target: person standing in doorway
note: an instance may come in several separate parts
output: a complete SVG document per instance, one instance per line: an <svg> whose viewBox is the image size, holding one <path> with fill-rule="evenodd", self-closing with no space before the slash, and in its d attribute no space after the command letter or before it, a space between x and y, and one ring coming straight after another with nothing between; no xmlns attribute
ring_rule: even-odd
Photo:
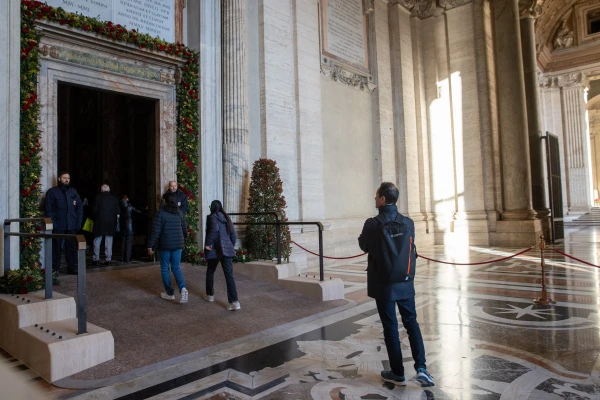
<svg viewBox="0 0 600 400"><path fill-rule="evenodd" d="M100 247L103 237L105 244L105 260L104 265L110 265L112 258L112 252L113 240L117 227L118 218L120 210L117 198L110 193L110 187L106 184L101 185L101 193L96 197L92 212L94 223L92 233L94 237L93 245L94 251L92 265L98 265L100 256Z"/></svg>
<svg viewBox="0 0 600 400"><path fill-rule="evenodd" d="M399 385L406 385L403 361L399 339L398 322L396 315L396 306L399 311L408 336L418 382L424 387L434 385L433 379L426 369L425 349L417 317L415 303L414 272L416 257L416 249L414 245L414 223L412 219L399 214L396 204L399 194L397 187L392 183L384 181L376 191L375 204L379 216L367 219L358 240L360 248L368 254L367 284L368 296L376 300L377 309L383 326L383 332L391 369L382 371L381 376L384 381Z"/></svg>
<svg viewBox="0 0 600 400"><path fill-rule="evenodd" d="M182 190L178 188L178 185L176 181L169 181L169 189L164 193L162 203L165 204L165 196L169 193L174 193L176 196L177 205L184 214L188 212L188 200L186 194Z"/></svg>
<svg viewBox="0 0 600 400"><path fill-rule="evenodd" d="M53 233L60 234L76 234L78 230L82 228L83 212L83 206L79 195L75 189L70 186L70 173L65 171L60 173L58 180L58 185L48 190L46 196L45 204L46 216L52 219L53 227ZM64 241L65 243L65 255L68 274L77 274L77 245L75 239L68 239ZM52 265L53 271L58 272L60 264L61 256L62 239L55 239L52 242Z"/></svg>
<svg viewBox="0 0 600 400"><path fill-rule="evenodd" d="M234 245L237 239L235 230L232 222L227 213L223 210L222 203L218 200L213 200L210 206L211 213L207 218L205 248L206 252L205 257L208 264L206 275L206 295L204 299L210 302L214 302L214 274L219 262L221 262L226 281L228 302L228 310L233 311L240 310L236 286L233 274L232 260L235 255Z"/></svg>
<svg viewBox="0 0 600 400"><path fill-rule="evenodd" d="M120 202L120 230L122 237L122 262L127 263L131 262L132 245L134 233L133 224L133 212L140 214L143 213L131 204L127 195L122 195Z"/></svg>
<svg viewBox="0 0 600 400"><path fill-rule="evenodd" d="M161 298L172 301L175 300L174 294L174 290L171 286L171 279L169 271L169 265L174 276L181 295L180 303L187 303L188 299L188 293L183 274L180 267L181 258L187 232L187 228L183 212L177 207L177 196L173 193L167 193L163 196L164 204L154 216L152 230L147 243L147 250L149 255L153 254L154 250L158 248L161 271L161 275L165 291L161 294Z"/></svg>

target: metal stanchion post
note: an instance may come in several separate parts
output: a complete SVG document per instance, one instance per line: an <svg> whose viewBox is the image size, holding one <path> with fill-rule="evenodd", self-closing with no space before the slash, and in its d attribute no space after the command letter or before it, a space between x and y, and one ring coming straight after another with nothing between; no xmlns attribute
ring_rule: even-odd
<svg viewBox="0 0 600 400"><path fill-rule="evenodd" d="M541 296L533 300L534 304L547 305L551 305L557 302L549 298L548 297L546 288L545 275L545 270L544 253L545 245L544 236L540 234L540 241L539 245L541 258L542 284Z"/></svg>
<svg viewBox="0 0 600 400"><path fill-rule="evenodd" d="M82 334L87 333L86 291L86 242L83 235L77 235L78 251L78 265L77 288L77 306L78 328L78 334Z"/></svg>

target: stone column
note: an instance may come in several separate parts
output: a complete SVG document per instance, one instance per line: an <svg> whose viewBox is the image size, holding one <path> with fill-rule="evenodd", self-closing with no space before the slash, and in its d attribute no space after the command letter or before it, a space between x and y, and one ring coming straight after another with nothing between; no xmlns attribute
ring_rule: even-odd
<svg viewBox="0 0 600 400"><path fill-rule="evenodd" d="M536 18L541 15L542 9L537 0L519 0L521 40L526 98L529 145L532 191L532 205L540 219L549 216L546 181L544 171L544 142L542 138L542 124L539 112L540 108L539 91L534 26Z"/></svg>
<svg viewBox="0 0 600 400"><path fill-rule="evenodd" d="M200 189L198 205L200 214L198 239L200 243L204 240L206 217L210 212L209 207L212 200L217 199L223 199L223 160L221 76L221 0L203 0L199 2L189 2L186 8L187 12L188 30L187 34L189 47L200 52L199 62L200 66L199 84L200 100L199 111L200 119L199 123L200 135L199 141L200 169L199 183Z"/></svg>
<svg viewBox="0 0 600 400"><path fill-rule="evenodd" d="M583 73L575 73L559 77L559 84L561 88L561 99L563 119L563 126L566 160L566 173L568 209L568 213L572 215L582 214L589 211L593 203L592 194L592 177L591 164L590 141L586 119L586 102L587 80Z"/></svg>
<svg viewBox="0 0 600 400"><path fill-rule="evenodd" d="M5 56L0 58L0 75L2 79L0 83L0 164L3 172L0 177L0 220L19 217L19 158L20 68L20 2L9 1L5 2L0 17L0 35L3 39L0 43L0 48ZM5 269L19 269L19 249L18 238L11 239L11 256L10 265L4 265L4 245L3 224L0 228L0 266L0 276ZM19 225L13 224L12 229L17 230Z"/></svg>
<svg viewBox="0 0 600 400"><path fill-rule="evenodd" d="M247 201L249 182L249 152L247 106L246 55L246 0L228 0L222 2L222 45L223 129L223 179L224 207L227 212L244 212L247 207Z"/></svg>
<svg viewBox="0 0 600 400"><path fill-rule="evenodd" d="M535 218L535 213L532 209L531 196L531 184L529 146L527 131L527 111L519 21L518 0L500 0L493 2L494 10L495 50L497 73L498 114L500 130L501 160L503 176L502 182L503 200L503 211L502 216L504 220L522 220Z"/></svg>

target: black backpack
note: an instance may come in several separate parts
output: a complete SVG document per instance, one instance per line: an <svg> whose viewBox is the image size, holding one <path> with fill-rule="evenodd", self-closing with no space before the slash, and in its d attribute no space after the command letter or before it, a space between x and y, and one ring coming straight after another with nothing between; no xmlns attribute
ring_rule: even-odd
<svg viewBox="0 0 600 400"><path fill-rule="evenodd" d="M374 242L377 247L376 251L371 253L373 257L377 273L382 280L389 283L405 282L414 279L417 254L414 242L414 229L404 222L405 217L398 213L394 220L388 220L384 214L379 214L376 218L380 224L377 231L377 236Z"/></svg>

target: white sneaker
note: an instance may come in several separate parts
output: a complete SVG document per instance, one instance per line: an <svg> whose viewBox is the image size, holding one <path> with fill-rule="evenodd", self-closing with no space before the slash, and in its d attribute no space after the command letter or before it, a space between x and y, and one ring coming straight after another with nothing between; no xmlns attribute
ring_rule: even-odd
<svg viewBox="0 0 600 400"><path fill-rule="evenodd" d="M209 295L206 294L202 295L202 298L207 301L210 302L214 302L214 295Z"/></svg>
<svg viewBox="0 0 600 400"><path fill-rule="evenodd" d="M188 292L186 288L183 288L181 291L181 296L180 303L183 304L188 302Z"/></svg>
<svg viewBox="0 0 600 400"><path fill-rule="evenodd" d="M229 311L233 311L240 310L241 307L239 302L237 301L236 301L232 303L229 303L228 308Z"/></svg>
<svg viewBox="0 0 600 400"><path fill-rule="evenodd" d="M161 292L161 298L172 301L176 299L175 298L174 295L169 295L163 292L162 294Z"/></svg>

